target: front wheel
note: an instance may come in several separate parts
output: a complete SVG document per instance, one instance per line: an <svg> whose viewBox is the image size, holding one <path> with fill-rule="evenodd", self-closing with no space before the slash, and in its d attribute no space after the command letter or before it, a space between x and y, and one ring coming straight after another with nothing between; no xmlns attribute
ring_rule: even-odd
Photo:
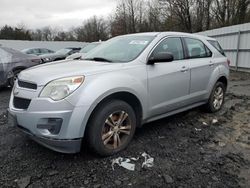
<svg viewBox="0 0 250 188"><path fill-rule="evenodd" d="M205 106L208 112L215 112L219 111L222 107L222 106L224 103L225 94L226 90L226 86L221 82L217 82L214 86L214 87L210 95L210 97L207 104Z"/></svg>
<svg viewBox="0 0 250 188"><path fill-rule="evenodd" d="M130 142L134 134L136 127L136 117L134 111L130 105L123 101L117 100L112 100L101 105L94 113L89 123L87 131L87 138L91 149L96 153L102 156L107 156L112 155L126 148Z"/></svg>

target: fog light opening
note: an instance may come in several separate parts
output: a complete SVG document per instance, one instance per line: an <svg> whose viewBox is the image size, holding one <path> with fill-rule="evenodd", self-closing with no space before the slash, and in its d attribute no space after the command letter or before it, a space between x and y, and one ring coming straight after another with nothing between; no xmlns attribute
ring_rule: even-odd
<svg viewBox="0 0 250 188"><path fill-rule="evenodd" d="M50 134L55 134L53 135L59 134L63 120L62 118L42 118L44 119L40 119L39 123L37 124L37 128L42 130L46 130L49 131Z"/></svg>

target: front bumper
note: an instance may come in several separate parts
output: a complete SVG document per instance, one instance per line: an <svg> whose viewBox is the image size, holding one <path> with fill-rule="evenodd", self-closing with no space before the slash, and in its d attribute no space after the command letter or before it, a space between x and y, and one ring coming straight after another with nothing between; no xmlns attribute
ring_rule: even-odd
<svg viewBox="0 0 250 188"><path fill-rule="evenodd" d="M44 137L40 137L33 134L27 129L18 125L17 126L18 128L22 130L22 132L29 136L29 138L30 138L36 142L54 151L60 152L63 153L75 153L80 152L81 148L81 144L82 140L81 138L77 139L68 139L64 140L56 139L51 139Z"/></svg>
<svg viewBox="0 0 250 188"><path fill-rule="evenodd" d="M70 103L66 100L56 101L46 98L41 98L37 97L40 90L35 91L24 89L18 87L14 87L11 97L8 111L10 116L14 117L14 121L12 121L12 126L17 127L27 134L34 140L42 145L55 151L66 153L75 153L80 151L81 145L81 141L83 137L87 121L87 117L86 114L90 106L75 106ZM14 97L18 97L30 99L30 102L27 109L19 109L15 107L14 102ZM60 125L54 129L49 129L53 126L57 126L58 123ZM18 95L14 95L16 88L18 91Z"/></svg>
<svg viewBox="0 0 250 188"><path fill-rule="evenodd" d="M41 136L36 135L33 133L27 128L21 125L19 125L16 114L13 115L11 111L9 109L8 111L8 126L12 127L17 128L27 135L30 138L40 144L52 150L63 153L75 153L80 152L81 148L81 146L82 138L70 139L61 139L45 137L40 135Z"/></svg>

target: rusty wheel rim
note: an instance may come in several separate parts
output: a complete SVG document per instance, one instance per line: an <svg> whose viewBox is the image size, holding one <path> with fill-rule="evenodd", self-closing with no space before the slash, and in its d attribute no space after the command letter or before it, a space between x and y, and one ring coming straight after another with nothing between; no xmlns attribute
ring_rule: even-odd
<svg viewBox="0 0 250 188"><path fill-rule="evenodd" d="M110 114L108 117L105 121L102 131L102 139L104 146L110 149L116 149L124 145L128 139L131 133L131 121L129 115L124 111L120 111Z"/></svg>
<svg viewBox="0 0 250 188"><path fill-rule="evenodd" d="M217 87L214 93L214 96L213 105L216 110L220 109L222 105L224 97L224 92L222 88L223 87Z"/></svg>

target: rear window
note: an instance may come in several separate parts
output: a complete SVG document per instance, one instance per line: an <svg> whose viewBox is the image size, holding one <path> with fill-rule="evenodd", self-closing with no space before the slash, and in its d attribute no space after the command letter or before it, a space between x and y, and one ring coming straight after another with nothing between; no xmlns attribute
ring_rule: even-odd
<svg viewBox="0 0 250 188"><path fill-rule="evenodd" d="M218 41L208 40L209 43L218 50L221 54L225 56L225 52L224 51L220 45Z"/></svg>

